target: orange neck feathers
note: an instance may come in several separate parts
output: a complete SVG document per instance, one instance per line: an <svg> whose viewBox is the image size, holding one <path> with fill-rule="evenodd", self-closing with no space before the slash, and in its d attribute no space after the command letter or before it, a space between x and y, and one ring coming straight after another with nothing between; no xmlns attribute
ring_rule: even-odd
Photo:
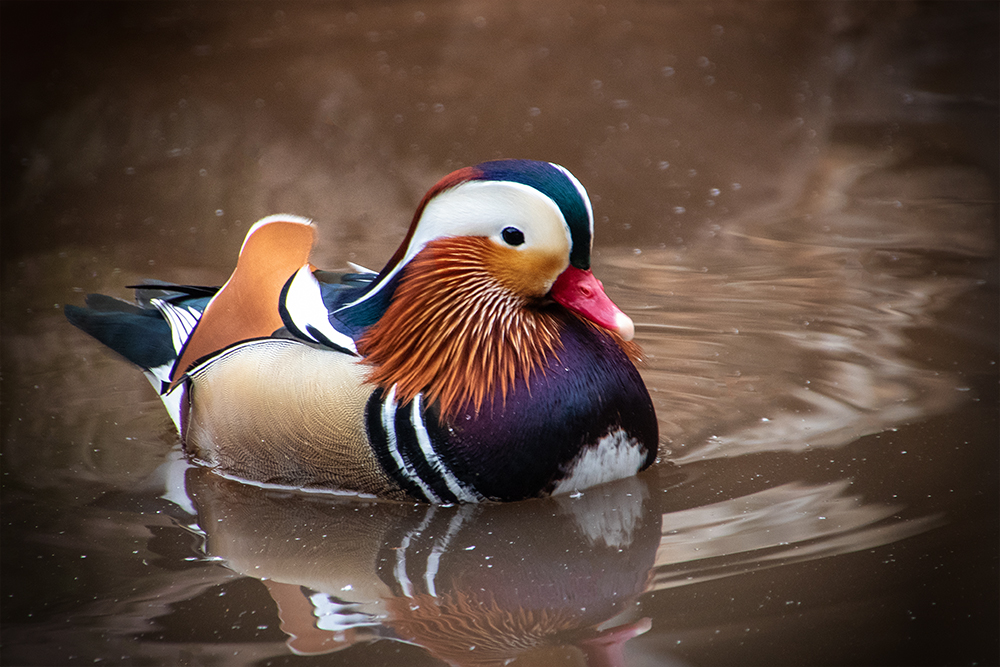
<svg viewBox="0 0 1000 667"><path fill-rule="evenodd" d="M469 406L478 411L487 397L499 394L504 399L519 377L527 383L532 372L560 348L558 315L531 303L502 285L487 269L491 253L496 252L492 241L478 236L432 240L405 268L390 305L383 317L358 340L358 350L373 368L369 380L384 388L396 385L396 400L403 404L423 391L427 405L436 401L444 419L453 418L459 409Z"/></svg>

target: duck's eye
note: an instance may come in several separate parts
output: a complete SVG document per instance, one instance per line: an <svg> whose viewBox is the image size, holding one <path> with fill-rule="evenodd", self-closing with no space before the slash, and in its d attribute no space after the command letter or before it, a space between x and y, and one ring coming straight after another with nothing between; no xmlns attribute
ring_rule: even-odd
<svg viewBox="0 0 1000 667"><path fill-rule="evenodd" d="M506 227L501 232L501 236L505 243L512 246L518 246L524 243L525 239L522 231L513 227Z"/></svg>

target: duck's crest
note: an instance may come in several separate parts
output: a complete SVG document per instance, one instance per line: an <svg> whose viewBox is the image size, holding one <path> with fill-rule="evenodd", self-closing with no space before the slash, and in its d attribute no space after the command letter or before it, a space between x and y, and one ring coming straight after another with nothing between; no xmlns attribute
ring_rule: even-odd
<svg viewBox="0 0 1000 667"><path fill-rule="evenodd" d="M567 169L553 163L528 160L512 160L508 159L482 163L476 167L480 174L473 180L483 180L515 182L534 188L554 201L563 215L571 237L570 265L580 269L589 269L593 234L593 213L591 203L584 187Z"/></svg>
<svg viewBox="0 0 1000 667"><path fill-rule="evenodd" d="M571 243L570 265L583 270L589 269L590 265L594 223L592 206L588 195L581 182L562 166L547 162L528 160L505 159L487 162L453 171L436 183L424 196L417 207L406 235L401 244L377 277L359 297L341 307L334 315L338 319L356 328L364 328L373 324L384 314L399 282L399 272L424 246L414 247L414 240L419 223L429 202L442 193L469 181L488 181L517 183L532 188L553 201L563 216Z"/></svg>
<svg viewBox="0 0 1000 667"><path fill-rule="evenodd" d="M314 241L315 233L310 220L289 214L267 216L256 223L249 231L242 245L236 268L231 277L210 301L193 331L184 344L170 374L170 380L175 382L198 360L240 341L270 335L283 326L279 308L279 298L283 287L290 277L306 264Z"/></svg>

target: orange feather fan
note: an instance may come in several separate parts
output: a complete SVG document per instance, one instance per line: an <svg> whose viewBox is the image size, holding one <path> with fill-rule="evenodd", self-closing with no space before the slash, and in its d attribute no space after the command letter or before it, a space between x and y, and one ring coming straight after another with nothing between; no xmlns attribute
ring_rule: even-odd
<svg viewBox="0 0 1000 667"><path fill-rule="evenodd" d="M491 264L489 254L502 251L489 239L480 237L460 237L433 240L407 265L386 314L358 340L358 350L373 367L369 380L385 388L396 383L397 401L404 404L423 391L428 405L437 400L442 416L447 420L469 404L478 412L486 398L498 391L504 399L519 376L527 381L534 370L560 347L558 315L505 288L485 267Z"/></svg>

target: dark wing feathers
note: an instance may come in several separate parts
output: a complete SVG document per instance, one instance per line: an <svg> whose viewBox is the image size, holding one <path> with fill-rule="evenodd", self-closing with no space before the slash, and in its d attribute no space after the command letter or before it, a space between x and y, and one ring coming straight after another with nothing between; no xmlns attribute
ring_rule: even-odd
<svg viewBox="0 0 1000 667"><path fill-rule="evenodd" d="M314 270L313 274L321 284L330 285L341 285L349 287L362 287L372 283L378 274L371 272L337 272L322 270Z"/></svg>
<svg viewBox="0 0 1000 667"><path fill-rule="evenodd" d="M180 285L158 280L146 280L139 284L127 286L135 291L136 304L101 294L86 295L86 307L67 305L64 311L70 323L92 336L130 361L146 369L154 368L173 361L176 357L172 342L170 327L159 311L150 303L153 298L202 311L220 288L211 286ZM370 284L376 273L340 273L317 271L316 276L320 283L324 301L330 308L335 308L357 296L359 289Z"/></svg>
<svg viewBox="0 0 1000 667"><path fill-rule="evenodd" d="M147 280L140 284L126 286L130 289L134 289L137 302L143 306L150 306L150 300L155 298L174 303L180 301L203 310L208 301L219 291L220 287L212 287L188 285L179 285L157 280Z"/></svg>
<svg viewBox="0 0 1000 667"><path fill-rule="evenodd" d="M162 365L170 361L176 356L171 340L171 332L168 324L156 310L144 309L129 303L101 295L94 294L87 297L88 308L66 305L64 313L71 323L134 363L146 369Z"/></svg>
<svg viewBox="0 0 1000 667"><path fill-rule="evenodd" d="M186 306L202 311L219 288L187 285L178 285L156 280L146 280L142 284L129 286L135 293L137 304L100 294L87 294L86 299L86 308L67 304L64 311L70 323L89 334L127 359L145 369L154 368L173 361L176 356L172 341L170 326L157 309L150 303L152 299L159 299Z"/></svg>

